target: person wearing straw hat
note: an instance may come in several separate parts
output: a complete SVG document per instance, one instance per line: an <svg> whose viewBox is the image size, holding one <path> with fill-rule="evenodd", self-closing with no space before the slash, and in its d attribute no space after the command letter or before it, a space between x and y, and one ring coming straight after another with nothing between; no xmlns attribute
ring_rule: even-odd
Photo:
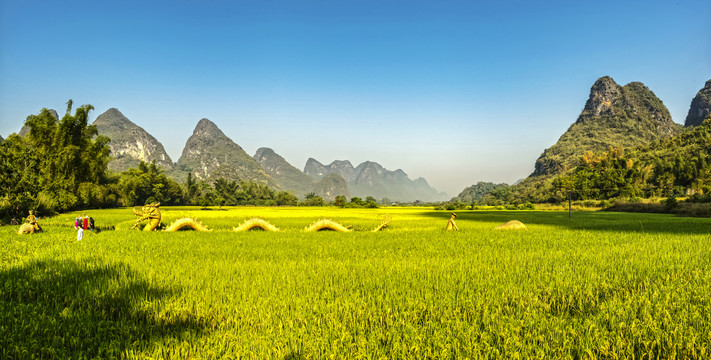
<svg viewBox="0 0 711 360"><path fill-rule="evenodd" d="M451 214L451 217L448 222L446 228L447 231L455 230L459 230L454 220L456 217L456 215L453 211Z"/></svg>

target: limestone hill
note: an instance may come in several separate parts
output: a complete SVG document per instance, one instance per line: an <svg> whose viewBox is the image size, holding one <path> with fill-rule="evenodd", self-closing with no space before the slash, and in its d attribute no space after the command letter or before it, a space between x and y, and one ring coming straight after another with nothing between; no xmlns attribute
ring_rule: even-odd
<svg viewBox="0 0 711 360"><path fill-rule="evenodd" d="M234 180L251 180L266 184L272 187L277 187L277 183L268 175L257 161L246 153L242 148L228 137L210 120L203 118L197 124L192 135L187 141L177 165L181 170L191 172L197 179L212 180L222 177Z"/></svg>
<svg viewBox="0 0 711 360"><path fill-rule="evenodd" d="M597 80L591 89L589 98L577 120L560 138L556 144L545 150L537 160L532 176L550 175L562 173L575 167L579 157L587 151L604 151L610 146L632 147L647 144L655 140L676 134L682 127L673 122L669 111L650 89L640 82L633 82L623 86L618 85L612 78L606 76Z"/></svg>
<svg viewBox="0 0 711 360"><path fill-rule="evenodd" d="M711 80L707 80L703 88L699 91L691 102L689 111L685 121L685 127L700 126L704 119L708 117L711 112Z"/></svg>
<svg viewBox="0 0 711 360"><path fill-rule="evenodd" d="M109 145L113 159L108 163L109 169L118 172L122 172L127 170L132 167L136 168L141 161L148 163L155 161L156 165L161 167L168 171L172 169L174 165L171 159L160 142L141 127L137 125L127 118L117 108L110 108L105 112L98 116L93 123L97 128L99 134L109 137L111 141Z"/></svg>

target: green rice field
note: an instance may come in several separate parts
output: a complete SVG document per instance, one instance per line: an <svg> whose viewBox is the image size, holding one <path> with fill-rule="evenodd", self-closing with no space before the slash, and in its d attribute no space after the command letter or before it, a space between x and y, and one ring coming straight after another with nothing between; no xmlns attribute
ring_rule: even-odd
<svg viewBox="0 0 711 360"><path fill-rule="evenodd" d="M79 242L72 222L78 212L40 220L45 232L29 235L16 235L17 226L0 226L0 359L111 359L116 358L161 359L622 359L711 359L711 219L652 214L577 212L539 211L460 211L457 218L458 232L443 231L451 213L424 208L390 208L370 209L243 207L207 210L161 207L165 225L185 216L197 219L214 231L144 232L130 229L137 218L130 209L88 210L102 232L85 234ZM232 232L233 227L253 216L267 220L283 231ZM303 232L304 227L323 217L351 227L352 232ZM497 231L492 228L516 218L529 228L522 231ZM384 231L370 232L386 215L393 220Z"/></svg>

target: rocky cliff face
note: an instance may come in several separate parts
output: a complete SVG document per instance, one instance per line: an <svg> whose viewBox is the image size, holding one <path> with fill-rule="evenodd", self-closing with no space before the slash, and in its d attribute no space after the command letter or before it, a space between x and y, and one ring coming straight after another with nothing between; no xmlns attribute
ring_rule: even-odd
<svg viewBox="0 0 711 360"><path fill-rule="evenodd" d="M589 98L587 101L582 113L578 119L578 123L595 117L603 115L613 115L613 104L619 104L619 102L623 96L621 87L608 75L597 80L593 85L591 89Z"/></svg>
<svg viewBox="0 0 711 360"><path fill-rule="evenodd" d="M577 120L560 138L556 144L545 150L536 162L532 176L552 175L570 170L577 166L579 156L588 151L605 151L610 146L618 146L627 147L647 144L661 137L672 136L679 131L680 126L674 123L668 110L652 91L640 82L633 82L622 87L611 78L606 76L597 80L591 89L589 99Z"/></svg>
<svg viewBox="0 0 711 360"><path fill-rule="evenodd" d="M689 111L685 121L685 127L699 126L703 121L706 118L711 114L711 80L707 80L703 88L695 96L691 103Z"/></svg>
<svg viewBox="0 0 711 360"><path fill-rule="evenodd" d="M349 161L335 161L328 165L324 165L311 157L305 166L304 173L316 179L320 179L329 174L337 174L345 180L352 196L364 197L371 196L378 198L386 198L396 201L412 201L416 200L429 201L443 200L446 196L438 192L428 184L424 179L410 180L406 173L401 170L391 171L384 168L378 163L367 161L354 168Z"/></svg>
<svg viewBox="0 0 711 360"><path fill-rule="evenodd" d="M210 120L204 118L198 122L191 137L187 140L181 156L177 163L180 169L191 172L196 178L206 180L214 180L220 177L229 179L250 180L266 184L273 187L277 186L276 182L265 172L257 161L246 153L243 149L229 138Z"/></svg>
<svg viewBox="0 0 711 360"><path fill-rule="evenodd" d="M145 130L128 119L117 108L110 108L105 112L98 116L93 123L97 128L99 134L109 137L111 141L109 145L113 159L108 164L109 169L118 172L122 172L127 170L132 167L137 167L140 161L148 163L155 161L156 165L160 166L166 170L171 170L174 165L171 159L160 142Z"/></svg>

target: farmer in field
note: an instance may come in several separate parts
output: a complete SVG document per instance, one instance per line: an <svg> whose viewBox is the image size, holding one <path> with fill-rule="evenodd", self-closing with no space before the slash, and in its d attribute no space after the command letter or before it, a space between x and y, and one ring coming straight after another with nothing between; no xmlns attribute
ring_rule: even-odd
<svg viewBox="0 0 711 360"><path fill-rule="evenodd" d="M82 215L82 226L83 230L87 230L89 227L89 220L85 213L83 214Z"/></svg>
<svg viewBox="0 0 711 360"><path fill-rule="evenodd" d="M79 226L77 232L78 230L77 237L77 241L81 241L83 237L83 232L84 230L82 226Z"/></svg>
<svg viewBox="0 0 711 360"><path fill-rule="evenodd" d="M39 226L37 217L34 215L33 210L29 210L29 215L27 218L28 223L32 225L34 227L35 231L37 231L41 230L41 227Z"/></svg>
<svg viewBox="0 0 711 360"><path fill-rule="evenodd" d="M451 217L448 222L446 228L447 231L455 230L459 230L458 229L454 220L456 217L456 215L453 211L451 214Z"/></svg>

